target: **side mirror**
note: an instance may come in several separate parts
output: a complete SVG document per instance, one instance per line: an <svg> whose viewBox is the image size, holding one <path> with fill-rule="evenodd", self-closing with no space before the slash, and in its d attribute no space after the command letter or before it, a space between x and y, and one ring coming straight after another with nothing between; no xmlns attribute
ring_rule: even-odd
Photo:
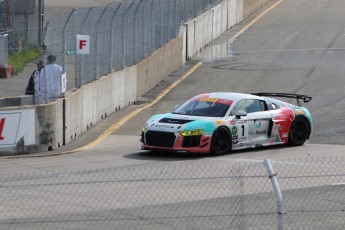
<svg viewBox="0 0 345 230"><path fill-rule="evenodd" d="M242 110L238 110L235 114L235 116L237 119L241 119L242 116L247 116L247 112L246 112Z"/></svg>

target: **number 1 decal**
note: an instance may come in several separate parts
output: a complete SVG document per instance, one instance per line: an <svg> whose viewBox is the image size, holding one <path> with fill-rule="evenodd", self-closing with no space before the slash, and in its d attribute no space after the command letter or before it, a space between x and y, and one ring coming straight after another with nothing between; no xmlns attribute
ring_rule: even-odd
<svg viewBox="0 0 345 230"><path fill-rule="evenodd" d="M244 133L245 131L245 126L243 125L241 126L242 132L242 137L246 134Z"/></svg>
<svg viewBox="0 0 345 230"><path fill-rule="evenodd" d="M239 139L242 140L246 140L248 137L248 126L247 121L243 121L241 122L238 123L239 130L240 128L239 135Z"/></svg>
<svg viewBox="0 0 345 230"><path fill-rule="evenodd" d="M0 121L0 141L5 139L4 138L2 135L3 135L3 131L5 122L5 118L2 118Z"/></svg>

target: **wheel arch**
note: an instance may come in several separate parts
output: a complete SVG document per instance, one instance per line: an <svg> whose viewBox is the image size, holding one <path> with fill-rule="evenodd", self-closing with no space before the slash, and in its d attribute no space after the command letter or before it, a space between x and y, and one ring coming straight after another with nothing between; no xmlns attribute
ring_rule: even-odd
<svg viewBox="0 0 345 230"><path fill-rule="evenodd" d="M309 139L312 131L312 125L310 119L304 115L296 115L295 119L298 117L303 119L307 122L308 126L308 138L306 139Z"/></svg>
<svg viewBox="0 0 345 230"><path fill-rule="evenodd" d="M229 143L230 146L229 151L232 151L233 147L233 142L232 144L233 139L231 131L229 127L225 125L221 125L217 127L216 127L213 132L212 135L211 141L210 152L212 155L215 155L212 150L213 135L214 135L216 131L220 129L224 129L228 132L230 140ZM215 154L218 155L220 154Z"/></svg>

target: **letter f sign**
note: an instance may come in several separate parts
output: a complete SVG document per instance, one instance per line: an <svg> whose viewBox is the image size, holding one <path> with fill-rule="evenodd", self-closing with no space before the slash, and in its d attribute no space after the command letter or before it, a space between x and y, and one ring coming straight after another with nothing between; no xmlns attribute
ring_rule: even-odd
<svg viewBox="0 0 345 230"><path fill-rule="evenodd" d="M85 45L86 47L86 40L80 40L79 43L79 49L82 50Z"/></svg>
<svg viewBox="0 0 345 230"><path fill-rule="evenodd" d="M76 54L89 54L90 50L90 36L88 35L77 35Z"/></svg>

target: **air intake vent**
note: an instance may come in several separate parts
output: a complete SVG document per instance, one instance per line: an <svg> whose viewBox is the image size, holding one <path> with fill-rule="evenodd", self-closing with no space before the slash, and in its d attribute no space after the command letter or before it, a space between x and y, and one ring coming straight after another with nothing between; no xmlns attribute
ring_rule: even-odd
<svg viewBox="0 0 345 230"><path fill-rule="evenodd" d="M176 119L168 118L164 118L159 121L161 123L178 124L184 124L194 121L192 120L188 120Z"/></svg>
<svg viewBox="0 0 345 230"><path fill-rule="evenodd" d="M176 137L174 133L167 132L149 131L145 133L146 144L151 146L166 147L173 147Z"/></svg>

